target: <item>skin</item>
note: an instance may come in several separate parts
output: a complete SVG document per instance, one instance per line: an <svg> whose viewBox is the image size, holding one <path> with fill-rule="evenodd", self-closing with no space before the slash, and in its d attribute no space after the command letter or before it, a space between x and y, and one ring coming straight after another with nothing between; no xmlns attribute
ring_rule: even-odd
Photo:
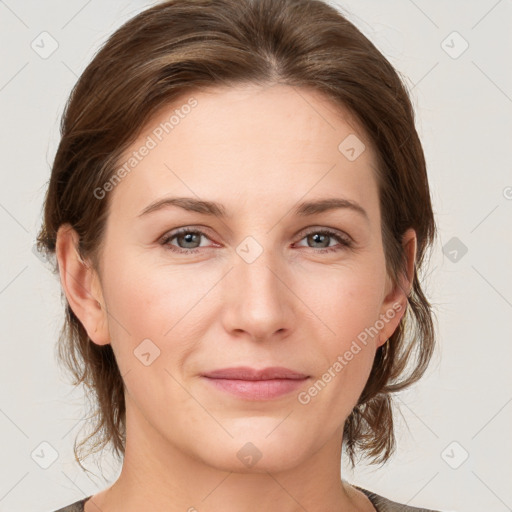
<svg viewBox="0 0 512 512"><path fill-rule="evenodd" d="M109 215L101 249L99 270L80 260L76 253L77 234L66 224L59 229L57 249L61 281L69 303L96 345L111 343L126 387L127 435L125 459L119 480L86 502L85 512L129 512L138 510L251 512L262 511L374 511L369 499L340 477L340 463L343 426L368 380L376 349L392 335L405 311L411 281L406 275L397 287L386 274L373 147L364 132L351 117L317 92L282 85L209 89L192 95L199 103L109 194ZM240 365L256 367L284 366L311 376L300 389L271 401L246 401L216 389L199 376L206 371ZM316 382L362 332L397 305L402 308L307 405L299 402L296 395ZM139 217L144 207L167 196L192 197L221 202L230 216L221 219L171 206ZM343 196L362 205L369 219L346 207L301 218L290 213L300 201ZM348 134L355 134L367 148L351 162L337 148ZM178 107L166 107L153 118L126 154L141 147L149 134ZM306 228L330 229L353 238L350 249L331 236L323 242L308 236ZM200 228L206 235L188 240L178 236L164 246L159 239L177 227ZM148 367L133 352L148 337L161 353ZM248 236L254 237L263 252L249 264L236 251ZM257 447L262 456L252 468L243 464L236 455L248 441ZM416 248L416 233L410 228L403 239L412 277ZM200 247L198 253L174 254L167 246L189 250ZM339 248L335 252L321 253L326 246Z"/></svg>

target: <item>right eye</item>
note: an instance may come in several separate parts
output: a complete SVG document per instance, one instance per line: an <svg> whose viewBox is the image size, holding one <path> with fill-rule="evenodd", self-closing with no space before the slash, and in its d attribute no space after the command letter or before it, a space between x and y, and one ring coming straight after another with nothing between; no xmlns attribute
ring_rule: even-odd
<svg viewBox="0 0 512 512"><path fill-rule="evenodd" d="M171 232L164 236L161 241L161 244L170 250L181 254L190 253L195 253L199 251L199 247L201 247L201 236L209 239L205 233L197 229L185 228L181 228ZM175 238L179 245L180 243L186 247L180 247L171 243ZM192 244L192 247L187 246Z"/></svg>

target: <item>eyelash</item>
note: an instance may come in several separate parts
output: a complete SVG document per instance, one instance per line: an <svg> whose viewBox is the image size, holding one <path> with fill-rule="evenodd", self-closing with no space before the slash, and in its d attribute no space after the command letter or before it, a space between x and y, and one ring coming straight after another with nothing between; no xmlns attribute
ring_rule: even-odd
<svg viewBox="0 0 512 512"><path fill-rule="evenodd" d="M194 254L200 251L201 247L190 249L184 249L171 245L170 241L180 235L187 234L197 234L209 239L209 238L202 230L187 228L181 228L164 236L161 240L161 245L166 246L171 251L180 254ZM299 241L300 241L312 234L317 234L326 235L337 240L341 247L329 247L318 249L315 251L323 254L342 250L346 248L352 248L353 244L350 239L339 234L335 231L328 229L314 229L305 233ZM314 250L316 248L309 248Z"/></svg>

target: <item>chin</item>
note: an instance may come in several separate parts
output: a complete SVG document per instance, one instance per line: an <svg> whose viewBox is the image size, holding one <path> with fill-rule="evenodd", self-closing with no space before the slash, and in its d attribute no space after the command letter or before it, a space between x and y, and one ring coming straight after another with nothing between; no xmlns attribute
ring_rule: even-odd
<svg viewBox="0 0 512 512"><path fill-rule="evenodd" d="M223 423L233 437L231 438L227 433L219 434L212 444L211 432L205 433L208 446L203 450L198 450L201 443L196 442L194 446L197 456L203 460L208 465L227 472L244 473L261 473L286 471L296 466L317 450L317 446L310 446L302 431L284 427L286 420L280 425L282 418L260 418L260 422L252 418L245 422L239 421L235 428L227 422ZM245 429L241 427L245 424Z"/></svg>

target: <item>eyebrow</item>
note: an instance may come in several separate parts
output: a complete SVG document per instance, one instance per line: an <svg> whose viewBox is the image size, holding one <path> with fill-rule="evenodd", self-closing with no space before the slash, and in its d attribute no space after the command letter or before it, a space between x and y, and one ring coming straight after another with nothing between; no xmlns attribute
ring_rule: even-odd
<svg viewBox="0 0 512 512"><path fill-rule="evenodd" d="M144 208L138 217L141 217L155 211L172 206L176 206L185 210L216 217L224 219L228 216L225 207L221 204L216 202L187 197L168 197L157 201ZM303 202L292 209L292 213L297 216L305 217L337 209L347 209L355 212L364 217L369 223L369 217L366 211L361 205L354 201L342 198L325 198L325 199Z"/></svg>

